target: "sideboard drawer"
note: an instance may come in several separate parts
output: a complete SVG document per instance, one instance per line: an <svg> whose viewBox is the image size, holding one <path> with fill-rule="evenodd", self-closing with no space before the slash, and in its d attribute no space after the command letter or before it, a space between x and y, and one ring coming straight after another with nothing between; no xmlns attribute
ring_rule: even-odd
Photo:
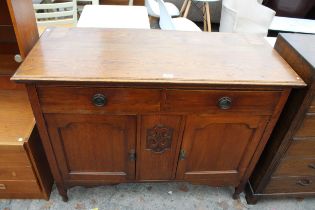
<svg viewBox="0 0 315 210"><path fill-rule="evenodd" d="M277 177L278 176L315 176L315 158L306 158L308 159L300 158L286 158L288 159L283 159L281 162L273 175L273 176Z"/></svg>
<svg viewBox="0 0 315 210"><path fill-rule="evenodd" d="M44 113L97 113L97 114L113 112L118 113L130 113L160 111L161 90L159 89L115 88L93 88L59 87L47 87L43 88L39 87L38 90L39 99Z"/></svg>
<svg viewBox="0 0 315 210"><path fill-rule="evenodd" d="M9 167L0 167L0 180L36 180L36 178L31 167L32 166L20 167L11 167L7 166Z"/></svg>
<svg viewBox="0 0 315 210"><path fill-rule="evenodd" d="M309 112L314 113L315 113L315 97L314 97L309 108Z"/></svg>
<svg viewBox="0 0 315 210"><path fill-rule="evenodd" d="M280 178L276 178L272 177L270 181L265 190L264 193L281 193L306 192L311 192L315 191L315 177L300 177Z"/></svg>
<svg viewBox="0 0 315 210"><path fill-rule="evenodd" d="M20 193L18 194L27 193L40 193L41 191L41 190L36 180L18 181L16 181L0 180L0 197L7 195L5 194L14 193Z"/></svg>
<svg viewBox="0 0 315 210"><path fill-rule="evenodd" d="M315 113L307 113L303 121L300 126L300 127L295 135L295 137L315 137Z"/></svg>
<svg viewBox="0 0 315 210"><path fill-rule="evenodd" d="M7 146L1 145L0 148L0 167L4 167L23 166L29 166L31 165L29 161L28 157L23 147L24 146Z"/></svg>
<svg viewBox="0 0 315 210"><path fill-rule="evenodd" d="M286 154L288 158L289 157L295 157L308 158L315 158L315 140L311 139L306 139L308 140L293 140L293 141Z"/></svg>
<svg viewBox="0 0 315 210"><path fill-rule="evenodd" d="M271 115L280 97L281 92L275 91L260 91L216 90L170 90L170 89L166 91L166 100L165 109L168 111L200 112L214 113L231 112L236 113L243 112L256 114L263 115Z"/></svg>

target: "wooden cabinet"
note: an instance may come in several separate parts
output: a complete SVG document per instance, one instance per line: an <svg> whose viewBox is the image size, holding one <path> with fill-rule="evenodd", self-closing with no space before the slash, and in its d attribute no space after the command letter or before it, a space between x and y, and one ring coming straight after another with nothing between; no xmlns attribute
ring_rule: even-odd
<svg viewBox="0 0 315 210"><path fill-rule="evenodd" d="M90 181L96 180L116 183L134 179L135 177L135 156L136 129L136 121L134 117L128 116L111 116L68 114L47 114L45 117L47 121L49 134L54 141L53 148L56 152L56 156L59 167L63 177L68 183L85 180Z"/></svg>
<svg viewBox="0 0 315 210"><path fill-rule="evenodd" d="M256 203L259 197L291 196L302 197L315 195L315 114L314 103L315 99L314 95L315 75L315 61L313 56L315 47L315 38L313 35L291 34L281 34L278 38L275 47L276 51L284 58L301 77L307 83L307 87L301 89L293 90L289 97L288 101L262 156L252 176L249 181L247 189L247 202L252 204Z"/></svg>
<svg viewBox="0 0 315 210"><path fill-rule="evenodd" d="M28 100L27 94L23 86L10 85L9 77L0 76L0 83L4 86L5 83L7 87L1 87L0 92L0 198L35 198L48 199L52 188L53 180L48 164L35 123L30 104Z"/></svg>
<svg viewBox="0 0 315 210"><path fill-rule="evenodd" d="M176 178L194 182L207 183L214 186L236 185L240 182L249 163L251 157L256 148L260 140L267 123L268 117L252 116L203 116L197 116L193 115L188 117L186 121L186 127L183 139L180 158Z"/></svg>
<svg viewBox="0 0 315 210"><path fill-rule="evenodd" d="M223 35L195 33L154 31L83 29L54 29L43 35L39 45L34 48L13 78L14 80L27 83L27 87L46 152L60 194L67 201L67 189L80 184L84 186L110 183L153 181L187 181L215 186L232 186L236 188L234 199L241 193L268 139L272 129L293 86L304 86L303 82L273 51L262 39L256 37L244 38L235 34ZM248 55L254 63L237 67L242 71L240 75L229 67L243 64ZM229 50L235 52L236 57L228 65L223 58ZM91 41L82 45L81 36ZM217 51L211 46L216 44L223 51ZM159 59L171 54L173 59ZM198 48L209 42L209 47ZM62 55L67 51L67 61ZM283 74L277 78L273 74ZM210 59L212 54L217 60ZM147 49L155 49L154 53ZM215 75L219 71L223 75ZM235 44L226 45L226 42ZM191 48L189 52L184 50Z"/></svg>
<svg viewBox="0 0 315 210"><path fill-rule="evenodd" d="M50 194L53 183L53 179L49 167L37 129L32 111L24 85L13 83L10 78L24 59L38 39L38 34L32 2L31 0L0 0L0 198L17 199L25 198L44 199L49 199Z"/></svg>

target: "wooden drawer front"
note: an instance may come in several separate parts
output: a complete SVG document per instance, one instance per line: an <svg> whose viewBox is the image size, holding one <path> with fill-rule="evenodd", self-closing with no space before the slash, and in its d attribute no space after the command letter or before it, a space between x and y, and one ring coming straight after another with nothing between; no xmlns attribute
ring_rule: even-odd
<svg viewBox="0 0 315 210"><path fill-rule="evenodd" d="M0 180L36 180L36 178L32 170L31 166L26 166L28 167L0 167Z"/></svg>
<svg viewBox="0 0 315 210"><path fill-rule="evenodd" d="M25 181L7 181L9 180L1 181L0 179L0 199L2 194L11 193L40 193L41 191L41 190L36 180L29 181L31 180Z"/></svg>
<svg viewBox="0 0 315 210"><path fill-rule="evenodd" d="M309 112L314 113L315 113L315 97L314 97L311 104L309 108Z"/></svg>
<svg viewBox="0 0 315 210"><path fill-rule="evenodd" d="M290 157L302 157L307 158L305 157L315 158L315 140L293 140L293 141L287 152L287 156Z"/></svg>
<svg viewBox="0 0 315 210"><path fill-rule="evenodd" d="M23 166L29 166L31 165L28 158L23 146L0 146L0 167L4 167Z"/></svg>
<svg viewBox="0 0 315 210"><path fill-rule="evenodd" d="M145 89L111 88L84 88L46 87L44 88L39 88L38 91L40 103L41 103L43 112L48 113L97 113L120 112L141 112L160 111L160 106L161 90L157 89ZM92 99L96 94L101 94L106 97L107 103L103 106L97 106L93 104Z"/></svg>
<svg viewBox="0 0 315 210"><path fill-rule="evenodd" d="M270 92L272 91L263 92L265 91L247 91L209 90L167 90L166 95L166 103L165 108L167 111L202 112L212 113L221 112L230 112L234 113L238 112L255 113L262 115L271 115L273 111L275 106L278 102L281 92L276 91ZM224 100L223 97L227 97L231 99L231 106L227 109L223 109L219 107L219 101L220 99Z"/></svg>
<svg viewBox="0 0 315 210"><path fill-rule="evenodd" d="M279 176L314 176L315 178L315 158L307 159L303 159L290 158L286 159L283 159L279 165L277 169L273 175L274 177Z"/></svg>
<svg viewBox="0 0 315 210"><path fill-rule="evenodd" d="M309 114L306 114L304 119L298 130L295 135L295 137L299 138L300 137L315 137L315 113L313 114L307 113Z"/></svg>
<svg viewBox="0 0 315 210"><path fill-rule="evenodd" d="M282 178L276 178L272 177L270 181L266 188L264 193L285 193L304 192L315 192L315 177L302 177Z"/></svg>

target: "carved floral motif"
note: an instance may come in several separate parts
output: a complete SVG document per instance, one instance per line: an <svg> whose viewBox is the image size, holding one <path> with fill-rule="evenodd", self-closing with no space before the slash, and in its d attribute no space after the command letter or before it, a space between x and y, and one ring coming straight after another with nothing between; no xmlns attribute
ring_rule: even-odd
<svg viewBox="0 0 315 210"><path fill-rule="evenodd" d="M147 134L146 147L154 152L159 153L161 153L168 149L170 149L172 140L173 132L173 128L168 127L161 124L159 124L153 127L154 128L147 129Z"/></svg>

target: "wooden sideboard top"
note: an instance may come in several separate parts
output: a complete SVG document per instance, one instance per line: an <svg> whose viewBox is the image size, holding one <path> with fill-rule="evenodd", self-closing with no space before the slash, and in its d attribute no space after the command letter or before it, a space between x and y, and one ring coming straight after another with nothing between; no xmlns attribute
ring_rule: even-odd
<svg viewBox="0 0 315 210"><path fill-rule="evenodd" d="M256 85L295 86L304 86L305 84L286 62L271 48L263 38L254 35L214 33L181 32L175 31L145 30L115 29L61 28L55 28L46 31L15 74L13 80L22 82L43 81L82 82L153 83L171 84L236 85Z"/></svg>

